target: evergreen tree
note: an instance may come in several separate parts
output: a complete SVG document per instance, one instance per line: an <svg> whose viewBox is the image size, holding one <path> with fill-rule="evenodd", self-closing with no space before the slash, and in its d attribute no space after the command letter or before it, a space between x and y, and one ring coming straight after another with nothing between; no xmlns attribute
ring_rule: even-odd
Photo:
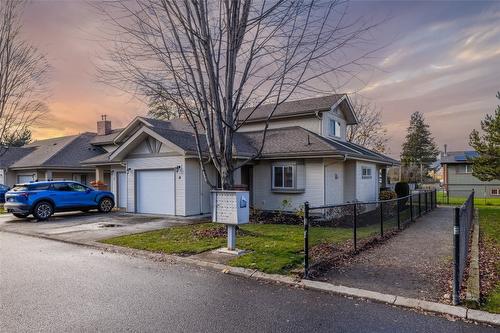
<svg viewBox="0 0 500 333"><path fill-rule="evenodd" d="M25 128L22 132L18 133L14 133L6 135L5 141L2 144L2 146L7 147L21 147L27 144L29 144L32 140L32 134L30 130Z"/></svg>
<svg viewBox="0 0 500 333"><path fill-rule="evenodd" d="M424 172L423 174L426 174L432 163L436 161L439 152L429 129L429 125L425 123L423 114L417 111L411 115L410 122L405 140L402 146L401 159L404 166L421 166Z"/></svg>
<svg viewBox="0 0 500 333"><path fill-rule="evenodd" d="M479 154L479 156L473 159L473 175L483 181L500 180L500 105L497 105L494 116L492 115L487 115L485 119L481 123L481 128L484 133L481 137L478 131L474 129L470 135L469 140L470 146L476 150ZM500 92L497 93L497 98L500 99Z"/></svg>

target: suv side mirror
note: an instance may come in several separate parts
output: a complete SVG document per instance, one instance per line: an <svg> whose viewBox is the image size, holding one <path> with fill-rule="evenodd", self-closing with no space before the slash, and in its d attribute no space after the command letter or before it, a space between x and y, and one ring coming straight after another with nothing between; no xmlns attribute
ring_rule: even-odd
<svg viewBox="0 0 500 333"><path fill-rule="evenodd" d="M88 188L87 188L85 192L88 194L88 193L92 192L92 189Z"/></svg>

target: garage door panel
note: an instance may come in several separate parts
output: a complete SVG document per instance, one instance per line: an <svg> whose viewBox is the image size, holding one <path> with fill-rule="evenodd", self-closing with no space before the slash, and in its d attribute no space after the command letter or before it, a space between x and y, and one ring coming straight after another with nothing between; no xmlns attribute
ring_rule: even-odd
<svg viewBox="0 0 500 333"><path fill-rule="evenodd" d="M175 215L175 185L174 170L138 170L136 174L136 180L137 184L136 189L136 197L137 207L136 211L139 213L160 214L164 214Z"/></svg>

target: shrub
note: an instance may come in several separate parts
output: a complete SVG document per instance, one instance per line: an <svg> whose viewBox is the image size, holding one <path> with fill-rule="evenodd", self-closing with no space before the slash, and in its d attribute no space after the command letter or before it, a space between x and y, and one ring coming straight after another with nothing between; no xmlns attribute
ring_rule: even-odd
<svg viewBox="0 0 500 333"><path fill-rule="evenodd" d="M382 200L387 200L396 199L398 196L396 192L388 190L384 190L379 193L379 199Z"/></svg>
<svg viewBox="0 0 500 333"><path fill-rule="evenodd" d="M397 196L398 198L408 196L410 193L410 189L408 183L404 182L397 182L395 186L395 191L397 194Z"/></svg>

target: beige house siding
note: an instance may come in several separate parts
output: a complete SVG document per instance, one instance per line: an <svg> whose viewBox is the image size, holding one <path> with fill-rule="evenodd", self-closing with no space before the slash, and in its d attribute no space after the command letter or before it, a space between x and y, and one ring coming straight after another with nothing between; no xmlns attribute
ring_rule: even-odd
<svg viewBox="0 0 500 333"><path fill-rule="evenodd" d="M314 115L310 117L298 118L289 118L272 120L269 125L269 129L289 127L296 126L300 126L315 133L320 134L321 130L321 120ZM260 122L256 123L249 123L242 126L239 130L239 132L259 131L264 129L265 122Z"/></svg>
<svg viewBox="0 0 500 333"><path fill-rule="evenodd" d="M206 214L211 212L211 189L204 179L198 159L185 159L185 165L186 183L185 187L186 199L186 215L193 215ZM207 167L207 173L212 183L216 182L215 171L213 167Z"/></svg>
<svg viewBox="0 0 500 333"><path fill-rule="evenodd" d="M460 172L459 165L453 164L448 164L448 188L450 196L455 196L464 197L468 196L473 189L475 192L477 197L499 197L491 194L491 189L500 189L500 181L498 180L487 182L482 181L472 175L472 173L468 173Z"/></svg>
<svg viewBox="0 0 500 333"><path fill-rule="evenodd" d="M304 179L304 187L305 191L302 193L278 193L272 191L272 161L261 161L253 166L253 199L254 207L258 209L275 210L291 210L300 209L303 205L305 201L309 201L312 206L324 205L324 166L323 159L312 159L310 160L305 160L303 165ZM284 199L291 204L288 206L283 206ZM297 168L297 179L301 176ZM297 165L301 165L299 162Z"/></svg>
<svg viewBox="0 0 500 333"><path fill-rule="evenodd" d="M357 170L356 164L357 162L353 160L349 160L344 162L344 202L351 202L356 200L357 179L356 174L357 174L356 170Z"/></svg>

